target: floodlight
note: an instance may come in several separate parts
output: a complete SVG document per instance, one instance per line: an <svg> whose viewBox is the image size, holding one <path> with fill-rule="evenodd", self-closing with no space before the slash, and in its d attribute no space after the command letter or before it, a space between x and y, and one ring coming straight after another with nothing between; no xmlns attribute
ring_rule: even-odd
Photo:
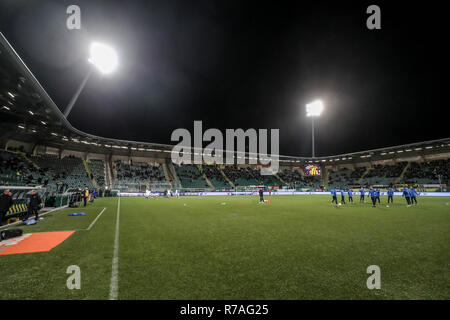
<svg viewBox="0 0 450 320"><path fill-rule="evenodd" d="M316 100L306 105L307 117L311 117L312 125L312 156L314 159L315 155L314 132L314 117L316 117L320 116L323 110L323 104L321 100Z"/></svg>
<svg viewBox="0 0 450 320"><path fill-rule="evenodd" d="M99 43L95 42L91 44L90 51L90 57L88 61L97 67L101 72L105 74L110 73L116 69L118 63L118 59L115 51L110 47L106 45Z"/></svg>
<svg viewBox="0 0 450 320"><path fill-rule="evenodd" d="M115 51L110 47L106 45L99 43L95 42L90 45L90 58L87 60L91 63L97 68L104 74L112 73L116 68L118 64L118 59ZM76 92L66 107L63 115L67 118L87 82L89 78L93 72L94 68L91 67L78 88Z"/></svg>
<svg viewBox="0 0 450 320"><path fill-rule="evenodd" d="M310 103L306 105L307 116L320 116L323 110L323 105L322 101L318 100L315 101Z"/></svg>

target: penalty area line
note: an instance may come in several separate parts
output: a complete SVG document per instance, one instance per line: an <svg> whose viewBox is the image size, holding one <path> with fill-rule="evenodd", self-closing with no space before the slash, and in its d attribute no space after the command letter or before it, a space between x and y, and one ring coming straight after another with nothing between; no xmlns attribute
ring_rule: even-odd
<svg viewBox="0 0 450 320"><path fill-rule="evenodd" d="M119 260L118 256L119 244L119 232L120 210L120 197L119 195L117 210L116 227L115 234L114 247L112 263L112 268L110 288L109 300L117 300L118 296L118 264Z"/></svg>
<svg viewBox="0 0 450 320"><path fill-rule="evenodd" d="M106 207L103 208L103 209L94 220L89 226L86 230L90 230L95 223L100 217L102 214L106 209Z"/></svg>

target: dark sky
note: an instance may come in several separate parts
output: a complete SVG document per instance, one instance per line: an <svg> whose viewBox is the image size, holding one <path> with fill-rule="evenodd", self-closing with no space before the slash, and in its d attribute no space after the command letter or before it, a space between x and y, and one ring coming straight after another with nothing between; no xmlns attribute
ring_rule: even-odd
<svg viewBox="0 0 450 320"><path fill-rule="evenodd" d="M162 0L158 1L42 0L1 0L0 5L0 29L59 107L63 110L88 70L87 56L90 41L105 42L116 48L119 56L119 69L107 77L96 73L89 80L69 118L74 127L89 133L107 137L169 144L172 131L177 128L186 128L193 132L193 120L202 120L204 128L253 128L280 129L280 154L311 156L311 124L305 113L305 104L317 98L323 99L325 110L316 125L316 155L330 155L448 137L448 119L445 115L448 98L448 32L446 12L440 5L407 1L374 2L363 1L303 2L265 1ZM66 25L66 7L75 3L81 7L81 30L67 30ZM381 7L381 30L367 30L366 25L366 9L372 3Z"/></svg>

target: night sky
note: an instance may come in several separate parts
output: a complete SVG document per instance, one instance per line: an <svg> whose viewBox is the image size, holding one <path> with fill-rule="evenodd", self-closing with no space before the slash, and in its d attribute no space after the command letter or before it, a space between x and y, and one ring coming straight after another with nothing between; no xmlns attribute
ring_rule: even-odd
<svg viewBox="0 0 450 320"><path fill-rule="evenodd" d="M193 120L203 120L203 128L253 128L280 129L280 153L284 155L311 156L311 124L305 113L305 104L319 98L324 102L325 109L316 126L316 156L323 156L449 137L448 119L445 115L448 101L448 41L446 12L443 7L425 2L419 6L410 1L395 1L396 5L373 1L294 2L272 1L153 1L1 0L0 5L0 29L61 110L65 108L89 68L87 60L90 41L94 40L112 45L118 52L120 66L112 75L103 76L96 72L89 80L69 118L73 126L85 132L106 137L169 144L172 131L177 128L186 128L193 132ZM81 30L67 30L66 25L66 7L75 3L81 7ZM381 7L381 30L368 30L366 26L366 7L375 3Z"/></svg>

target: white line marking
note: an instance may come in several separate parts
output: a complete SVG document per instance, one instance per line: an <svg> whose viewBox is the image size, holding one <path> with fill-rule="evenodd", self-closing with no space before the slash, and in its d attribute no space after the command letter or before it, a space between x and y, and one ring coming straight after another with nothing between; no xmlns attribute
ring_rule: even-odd
<svg viewBox="0 0 450 320"><path fill-rule="evenodd" d="M112 265L112 269L110 289L109 300L117 300L118 296L118 264L119 260L118 256L119 244L119 229L120 207L120 197L119 195L117 213L116 226L114 246Z"/></svg>
<svg viewBox="0 0 450 320"><path fill-rule="evenodd" d="M86 230L90 230L95 223L106 209L106 207L105 207L94 220L89 226Z"/></svg>

